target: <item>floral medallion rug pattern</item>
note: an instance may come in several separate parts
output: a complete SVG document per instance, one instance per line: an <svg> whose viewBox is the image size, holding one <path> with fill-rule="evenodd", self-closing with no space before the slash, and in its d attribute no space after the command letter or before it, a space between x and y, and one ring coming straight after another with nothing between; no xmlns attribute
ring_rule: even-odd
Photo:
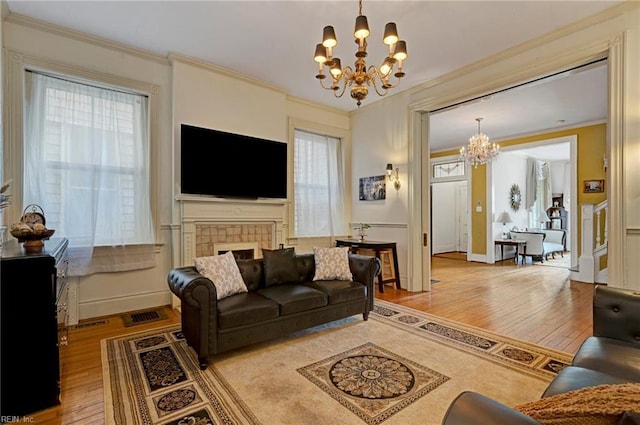
<svg viewBox="0 0 640 425"><path fill-rule="evenodd" d="M356 316L299 332L286 337L221 354L212 359L207 370L201 372L195 352L188 347L178 325L102 340L103 379L105 398L105 423L120 425L156 425L307 424L328 423L346 425L378 424L391 425L439 425L449 403L462 391L475 390L511 406L537 399L557 372L571 360L570 355L444 319L376 299L376 305L367 322Z"/></svg>
<svg viewBox="0 0 640 425"><path fill-rule="evenodd" d="M379 424L395 413L417 400L448 380L448 377L410 360L397 355L373 344L369 343L299 369L300 373L368 424Z"/></svg>

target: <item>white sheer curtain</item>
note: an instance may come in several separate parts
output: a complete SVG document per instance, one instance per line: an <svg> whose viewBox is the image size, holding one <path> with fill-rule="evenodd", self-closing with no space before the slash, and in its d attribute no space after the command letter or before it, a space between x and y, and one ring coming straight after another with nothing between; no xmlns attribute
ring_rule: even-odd
<svg viewBox="0 0 640 425"><path fill-rule="evenodd" d="M535 194L535 201L531 207L531 212L530 227L539 228L544 228L549 219L546 212L552 205L551 171L549 162L538 160L534 160L533 177L532 181L534 181L535 185L533 190Z"/></svg>
<svg viewBox="0 0 640 425"><path fill-rule="evenodd" d="M154 239L150 205L150 148L148 124L147 97L70 81L33 72L26 72L26 91L24 161L24 202L39 204L44 210L48 228L56 229L56 236L68 237L70 244L70 275L83 275L99 272L128 270L155 266Z"/></svg>
<svg viewBox="0 0 640 425"><path fill-rule="evenodd" d="M348 234L345 216L344 191L344 178L341 149L341 140L337 138L296 130L294 146L294 208L295 218L294 229L295 235L299 237L332 236Z"/></svg>

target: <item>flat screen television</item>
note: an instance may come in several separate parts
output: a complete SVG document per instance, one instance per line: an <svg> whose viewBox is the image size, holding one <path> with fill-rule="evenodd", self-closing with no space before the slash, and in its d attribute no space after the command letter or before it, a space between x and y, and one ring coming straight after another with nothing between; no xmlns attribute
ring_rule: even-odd
<svg viewBox="0 0 640 425"><path fill-rule="evenodd" d="M287 198L287 143L279 142L182 124L181 129L181 194L206 195L220 197L258 199L256 198Z"/></svg>

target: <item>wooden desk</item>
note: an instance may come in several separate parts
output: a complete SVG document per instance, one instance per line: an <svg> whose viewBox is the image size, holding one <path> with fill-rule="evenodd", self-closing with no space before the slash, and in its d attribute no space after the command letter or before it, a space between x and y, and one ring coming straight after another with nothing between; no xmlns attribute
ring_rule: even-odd
<svg viewBox="0 0 640 425"><path fill-rule="evenodd" d="M504 261L504 246L516 246L516 254L514 258L516 264L518 264L518 260L520 253L520 247L524 248L523 249L523 254L526 259L526 240L510 239L499 239L495 240L495 246L500 246L501 250L501 261Z"/></svg>
<svg viewBox="0 0 640 425"><path fill-rule="evenodd" d="M336 246L346 246L350 247L350 251L356 254L359 248L373 250L376 256L380 261L380 265L382 266L380 255L381 251L391 250L392 254L394 271L394 278L384 280L382 276L382 269L378 277L379 291L384 293L384 284L394 282L397 289L401 288L399 273L396 244L395 242L373 241L366 240L362 241L358 239L343 239L339 240L336 240Z"/></svg>

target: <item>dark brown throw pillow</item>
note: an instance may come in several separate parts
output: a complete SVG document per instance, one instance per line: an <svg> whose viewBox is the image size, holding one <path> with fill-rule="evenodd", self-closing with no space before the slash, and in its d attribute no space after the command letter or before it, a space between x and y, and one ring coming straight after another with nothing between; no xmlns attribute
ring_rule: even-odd
<svg viewBox="0 0 640 425"><path fill-rule="evenodd" d="M285 249L271 250L262 249L265 278L265 285L268 286L296 282L299 280L296 261L295 260L295 252L294 248L283 248Z"/></svg>

